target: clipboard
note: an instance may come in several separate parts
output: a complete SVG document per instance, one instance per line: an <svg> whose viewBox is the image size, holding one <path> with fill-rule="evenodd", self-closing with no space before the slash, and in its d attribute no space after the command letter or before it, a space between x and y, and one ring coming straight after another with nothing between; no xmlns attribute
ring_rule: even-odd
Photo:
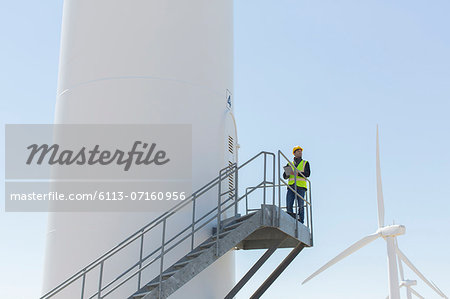
<svg viewBox="0 0 450 299"><path fill-rule="evenodd" d="M286 174L289 175L294 175L294 172L291 166L287 165L289 166L285 166L283 167Z"/></svg>

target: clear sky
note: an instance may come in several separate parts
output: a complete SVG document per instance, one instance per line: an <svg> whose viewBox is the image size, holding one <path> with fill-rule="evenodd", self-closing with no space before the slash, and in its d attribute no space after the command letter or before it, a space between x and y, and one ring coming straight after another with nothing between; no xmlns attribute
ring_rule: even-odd
<svg viewBox="0 0 450 299"><path fill-rule="evenodd" d="M304 250L267 292L263 298L384 298L387 294L387 267L385 241L379 239L302 286L300 282L324 263L357 240L377 229L375 162L375 135L377 122L380 128L381 163L387 223L405 224L408 233L398 239L400 248L419 269L450 296L450 244L448 236L450 232L449 142L450 120L450 2L444 0L428 1L295 1L235 0L235 84L234 93L241 162L262 150L290 152L293 145L300 144L304 149L304 158L311 162L313 187L315 247ZM52 123L54 115L62 9L62 1L2 1L0 5L0 114L2 123ZM37 298L41 287L46 225L46 213L4 213L4 185L1 183L0 242L0 298ZM287 254L288 250L279 250L237 297L246 299ZM237 273L239 279L261 255L261 251L237 252ZM416 290L426 297L437 297L423 282L419 281ZM4 130L1 130L0 166L4 169ZM405 270L407 278L418 279L411 271ZM245 176L240 183L245 186Z"/></svg>

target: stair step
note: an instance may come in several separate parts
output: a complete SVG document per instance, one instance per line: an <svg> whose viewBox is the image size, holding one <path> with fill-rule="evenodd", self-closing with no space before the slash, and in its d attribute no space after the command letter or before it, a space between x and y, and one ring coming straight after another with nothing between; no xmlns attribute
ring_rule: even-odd
<svg viewBox="0 0 450 299"><path fill-rule="evenodd" d="M141 298L150 293L150 291L145 291L147 292L143 292L135 294L131 297L135 298Z"/></svg>
<svg viewBox="0 0 450 299"><path fill-rule="evenodd" d="M154 288L158 287L159 283L159 281L155 281L157 282L150 283L146 285L146 288L150 290L154 289Z"/></svg>
<svg viewBox="0 0 450 299"><path fill-rule="evenodd" d="M180 262L173 265L174 268L178 268L178 269L183 267L190 263L190 261L182 261L184 262Z"/></svg>
<svg viewBox="0 0 450 299"><path fill-rule="evenodd" d="M146 288L150 290L156 287L158 287L159 283L159 276L158 276L156 281L149 283L146 285ZM171 276L168 276L163 273L162 279L162 283L163 282L169 278Z"/></svg>
<svg viewBox="0 0 450 299"><path fill-rule="evenodd" d="M243 223L241 222L236 222L236 223L229 225L224 228L224 231L232 230L237 227L241 225Z"/></svg>
<svg viewBox="0 0 450 299"><path fill-rule="evenodd" d="M188 258L192 258L196 257L201 254L207 251L209 249L202 249L204 250L195 251L190 253L185 256Z"/></svg>
<svg viewBox="0 0 450 299"><path fill-rule="evenodd" d="M215 244L217 242L214 240L211 241L203 244L202 244L198 247L202 248L208 248Z"/></svg>
<svg viewBox="0 0 450 299"><path fill-rule="evenodd" d="M243 216L240 214L238 214L234 216L226 219L221 222L222 226L226 226L231 223L233 223L239 218Z"/></svg>
<svg viewBox="0 0 450 299"><path fill-rule="evenodd" d="M166 281L175 274L181 269L186 266L197 257L211 249L211 246L215 246L217 239L217 234L213 233L211 237L202 244L201 244L193 251L184 256L181 260L174 264L170 268L168 272L162 273L161 282ZM223 229L218 236L220 240L242 224L246 220L252 217L256 213L250 213L238 218L228 220L222 225ZM160 286L159 275L154 280L146 285L144 289L137 293L132 296L133 299L142 299L142 298L158 289Z"/></svg>
<svg viewBox="0 0 450 299"><path fill-rule="evenodd" d="M219 238L220 238L230 233L232 231L224 231L220 233L219 234ZM216 239L217 234L215 234L210 238L212 239Z"/></svg>
<svg viewBox="0 0 450 299"><path fill-rule="evenodd" d="M241 217L236 219L236 222L241 222L251 217L257 213L255 212L251 213L250 213Z"/></svg>
<svg viewBox="0 0 450 299"><path fill-rule="evenodd" d="M164 278L167 277L167 278L172 276L173 275L179 271L177 270L179 269L168 272L162 274L163 279Z"/></svg>
<svg viewBox="0 0 450 299"><path fill-rule="evenodd" d="M214 244L216 243L216 236L218 235L213 235L209 240L211 240L206 243L204 243L199 246L201 248L205 248L209 247ZM230 230L221 232L219 235L219 239L225 236L231 232L231 228Z"/></svg>

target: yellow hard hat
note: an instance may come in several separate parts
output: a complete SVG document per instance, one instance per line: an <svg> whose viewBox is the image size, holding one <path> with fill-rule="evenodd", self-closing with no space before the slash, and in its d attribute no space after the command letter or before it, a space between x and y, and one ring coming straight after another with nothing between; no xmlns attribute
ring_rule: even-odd
<svg viewBox="0 0 450 299"><path fill-rule="evenodd" d="M292 153L293 151L293 155L297 149L298 151L299 149L303 151L303 148L299 146L295 146L293 149Z"/></svg>

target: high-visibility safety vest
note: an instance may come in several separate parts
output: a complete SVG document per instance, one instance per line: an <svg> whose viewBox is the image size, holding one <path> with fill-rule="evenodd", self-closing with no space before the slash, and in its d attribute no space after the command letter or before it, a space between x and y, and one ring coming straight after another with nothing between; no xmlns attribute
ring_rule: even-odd
<svg viewBox="0 0 450 299"><path fill-rule="evenodd" d="M297 187L302 187L306 189L307 189L307 182L305 178L299 174L296 179L296 183ZM302 160L298 165L297 168L299 172L304 172L305 166L307 162L306 160ZM289 185L293 185L295 181L295 176L290 174L288 182ZM295 166L295 161L291 164L294 164Z"/></svg>

